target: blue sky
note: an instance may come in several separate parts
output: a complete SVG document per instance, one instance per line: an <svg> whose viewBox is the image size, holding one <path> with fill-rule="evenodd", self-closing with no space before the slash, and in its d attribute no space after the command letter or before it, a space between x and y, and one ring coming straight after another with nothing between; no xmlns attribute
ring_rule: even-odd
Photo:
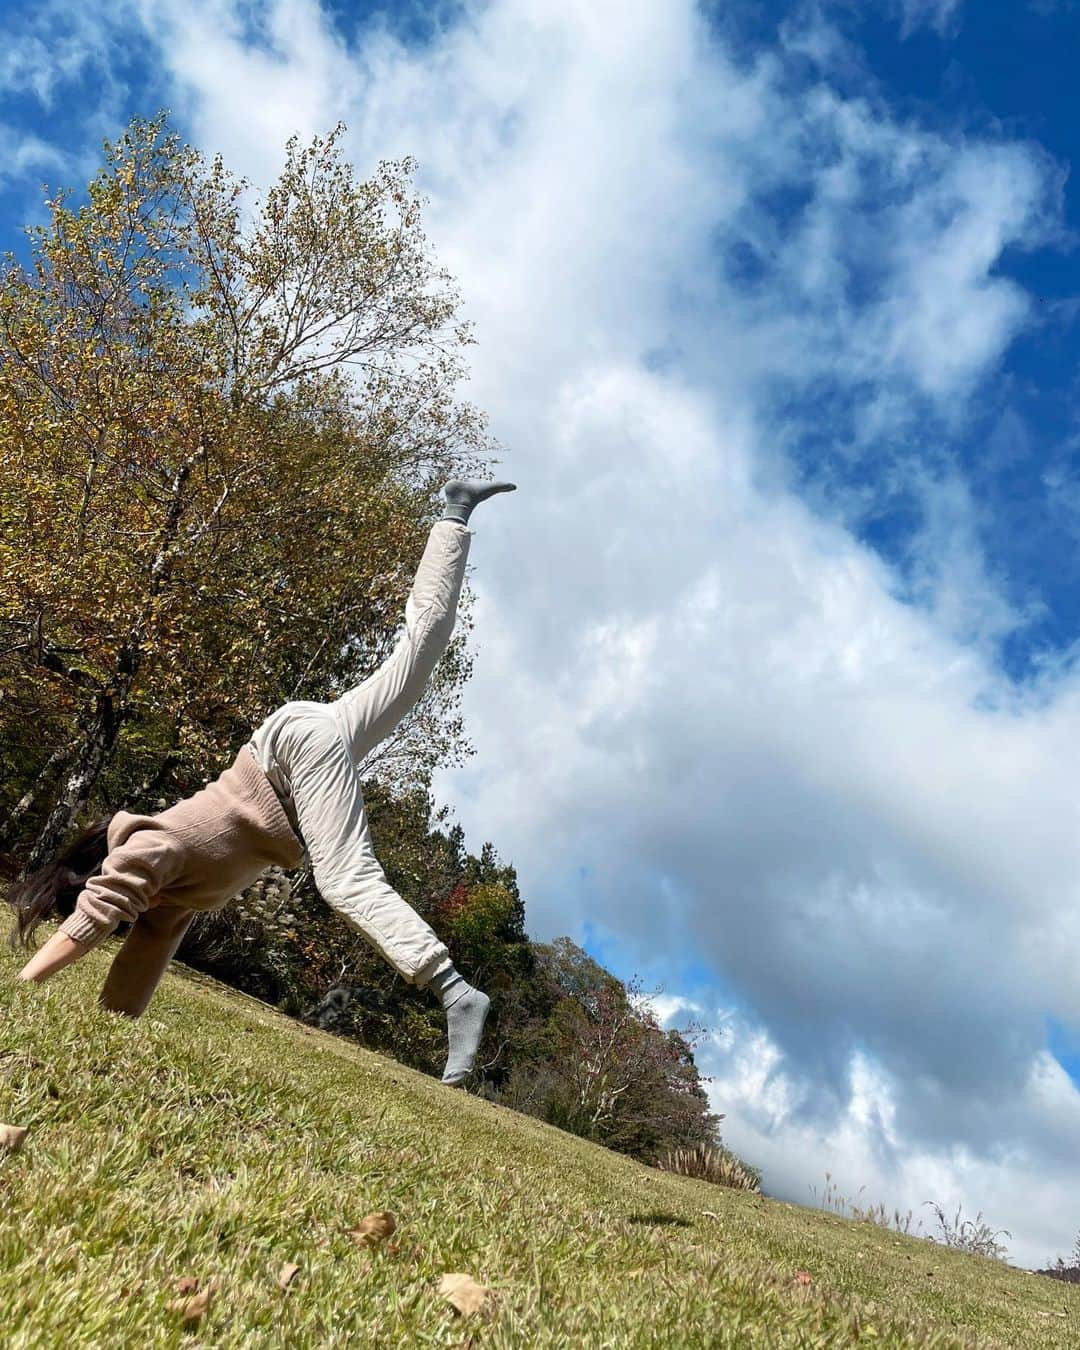
<svg viewBox="0 0 1080 1350"><path fill-rule="evenodd" d="M961 434L928 416L917 451L921 465L931 473L961 473L978 509L978 530L988 566L1024 618L1001 638L999 658L1010 675L1022 681L1047 654L1066 651L1075 643L1080 622L1080 596L1075 508L1070 495L1077 471L1076 378L1078 298L1076 235L1080 189L1070 171L1080 151L1080 97L1070 71L1070 53L1075 50L1078 16L1072 5L992 4L949 6L949 17L936 24L937 6L920 11L932 21L906 25L888 5L838 6L829 12L843 46L832 69L835 85L857 97L882 100L892 115L947 134L1026 142L1050 156L1060 173L1060 207L1043 238L1006 248L994 264L993 275L1015 279L1035 300L1031 318L1009 346ZM910 566L910 544L922 518L919 502L901 482L866 514L852 518L852 525L904 573ZM828 489L882 480L880 446L867 461L845 462L832 419L806 447L801 465L812 483L825 462ZM736 5L730 23L749 52L775 41L789 7L761 6L749 17Z"/></svg>
<svg viewBox="0 0 1080 1350"><path fill-rule="evenodd" d="M1010 670L1020 677L1043 650L1067 649L1075 642L1080 618L1075 518L1061 499L1076 475L1076 377L1078 297L1077 255L1078 183L1070 171L1080 151L1080 96L1067 68L1067 53L1075 47L1078 17L1072 6L987 6L967 8L944 37L924 27L898 44L888 24L862 22L854 34L891 101L915 117L1031 140L1051 155L1062 170L1060 232L1041 247L1008 250L999 264L1001 274L1013 277L1038 300L1030 331L1020 334L1003 361L1001 396L989 400L985 421L958 447L961 463L985 507L984 536L989 557L1018 597L1032 597L1044 609L1007 644L1003 656Z"/></svg>
<svg viewBox="0 0 1080 1350"><path fill-rule="evenodd" d="M518 867L534 935L574 934L620 973L664 986L664 1015L706 1021L721 1032L700 1053L729 1144L763 1169L769 1191L805 1203L828 1169L846 1193L915 1209L929 1196L1013 1232L1012 1259L1038 1265L1071 1248L1079 1219L1061 1212L1060 1195L1080 1193L1080 866L1075 765L1080 761L1080 439L1077 424L1077 95L1072 71L1080 14L1071 4L974 4L969 0L699 4L691 0L519 0L366 9L315 0L125 0L9 7L0 75L0 215L7 240L38 210L37 182L85 183L104 137L166 106L183 135L263 186L275 176L286 137L348 124L348 151L363 170L381 156L416 155L432 245L459 282L477 337L467 395L487 410L520 491L476 527L476 671L465 706L476 758L436 780L476 848L487 838Z"/></svg>

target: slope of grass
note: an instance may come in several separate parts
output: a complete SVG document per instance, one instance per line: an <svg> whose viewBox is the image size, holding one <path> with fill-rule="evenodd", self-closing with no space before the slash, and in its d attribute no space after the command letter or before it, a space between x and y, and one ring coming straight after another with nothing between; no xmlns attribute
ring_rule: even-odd
<svg viewBox="0 0 1080 1350"><path fill-rule="evenodd" d="M823 1347L827 1346L1064 1347L1080 1345L1080 1289L866 1224L657 1172L434 1082L390 1061L292 1022L255 1001L183 970L168 976L145 1019L135 1024L97 1010L94 1000L108 954L103 951L38 988L15 985L15 959L0 955L0 1121L29 1129L23 1149L0 1158L0 1338L8 1350L60 1346L336 1347L370 1345ZM482 1312L463 1321L436 1290L445 1272L465 1272L495 1291ZM185 1324L175 1302L181 1277L219 1281L206 1315ZM383 1209L398 1218L393 1241L364 1249L347 1235L366 1214ZM285 1262L302 1268L286 1291L277 1282Z"/></svg>

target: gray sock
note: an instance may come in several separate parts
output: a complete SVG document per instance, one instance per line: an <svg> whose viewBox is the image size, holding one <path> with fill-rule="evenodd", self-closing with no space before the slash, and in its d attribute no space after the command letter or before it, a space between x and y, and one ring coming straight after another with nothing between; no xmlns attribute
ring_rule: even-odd
<svg viewBox="0 0 1080 1350"><path fill-rule="evenodd" d="M446 968L433 976L428 985L439 997L446 1012L449 1044L449 1052L441 1082L451 1086L460 1086L472 1069L491 1002L485 994L469 985L451 963Z"/></svg>
<svg viewBox="0 0 1080 1350"><path fill-rule="evenodd" d="M506 492L515 490L516 485L508 482L486 482L475 480L454 480L447 482L442 490L446 503L442 520L453 520L463 524L467 523L471 512L478 503L497 493Z"/></svg>

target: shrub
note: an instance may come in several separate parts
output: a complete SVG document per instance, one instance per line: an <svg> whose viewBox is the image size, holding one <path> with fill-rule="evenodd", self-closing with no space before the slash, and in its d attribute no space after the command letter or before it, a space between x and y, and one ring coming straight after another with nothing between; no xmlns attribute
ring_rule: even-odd
<svg viewBox="0 0 1080 1350"><path fill-rule="evenodd" d="M1007 1249L996 1241L997 1234L1003 1232L1008 1236L1012 1236L1008 1230L992 1230L982 1220L981 1210L974 1221L968 1220L960 1222L961 1207L959 1206L954 1220L951 1225L941 1207L936 1202L928 1201L924 1204L932 1206L936 1213L942 1230L941 1242L945 1245L974 1254L986 1256L1004 1261L1007 1256Z"/></svg>
<svg viewBox="0 0 1080 1350"><path fill-rule="evenodd" d="M1080 1234L1078 1234L1072 1254L1072 1264L1068 1266L1060 1254L1050 1268L1036 1271L1034 1273L1071 1283L1080 1284Z"/></svg>
<svg viewBox="0 0 1080 1350"><path fill-rule="evenodd" d="M700 1144L694 1147L681 1148L670 1151L661 1164L663 1170L716 1184L760 1193L761 1171L744 1163L723 1146Z"/></svg>

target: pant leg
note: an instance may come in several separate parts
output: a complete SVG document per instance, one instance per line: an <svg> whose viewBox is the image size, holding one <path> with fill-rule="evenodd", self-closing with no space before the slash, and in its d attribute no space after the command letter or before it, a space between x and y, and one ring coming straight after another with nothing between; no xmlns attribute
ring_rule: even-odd
<svg viewBox="0 0 1080 1350"><path fill-rule="evenodd" d="M279 798L294 829L300 833L291 784L282 762L289 757L286 749L279 754L279 741L289 742L293 724L315 715L326 714L329 705L308 701L293 701L280 706L254 731L249 747L256 761L268 778Z"/></svg>
<svg viewBox="0 0 1080 1350"><path fill-rule="evenodd" d="M472 533L458 522L440 521L432 528L406 604L404 628L391 654L374 674L330 704L294 700L276 709L253 734L251 745L256 759L281 797L295 827L302 829L294 816L288 759L290 741L295 742L294 727L322 711L330 711L355 764L384 739L414 706L448 644L453 629Z"/></svg>
<svg viewBox="0 0 1080 1350"><path fill-rule="evenodd" d="M404 629L389 657L373 675L329 705L339 725L354 762L358 762L376 745L383 740L415 705L451 638L465 572L471 533L457 521L438 521L432 529L406 605Z"/></svg>
<svg viewBox="0 0 1080 1350"><path fill-rule="evenodd" d="M277 756L291 783L301 833L306 844L316 886L327 903L368 940L407 981L423 985L448 957L448 950L427 923L391 888L374 854L363 799L359 773L329 706L309 705L290 719L277 740Z"/></svg>
<svg viewBox="0 0 1080 1350"><path fill-rule="evenodd" d="M144 1011L194 917L194 911L173 904L161 904L143 912L132 926L111 965L100 998L103 1007L136 1018Z"/></svg>

